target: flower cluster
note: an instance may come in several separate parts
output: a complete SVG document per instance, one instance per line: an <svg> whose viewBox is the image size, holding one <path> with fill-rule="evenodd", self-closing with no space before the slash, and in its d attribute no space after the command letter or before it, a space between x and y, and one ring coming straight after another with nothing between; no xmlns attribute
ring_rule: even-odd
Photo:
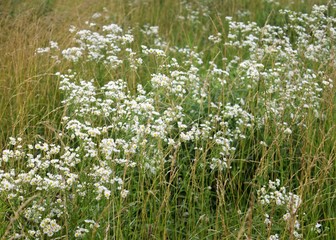
<svg viewBox="0 0 336 240"><path fill-rule="evenodd" d="M258 197L258 201L263 207L264 211L268 211L268 209L272 209L272 212L276 212L273 210L276 209L281 212L280 215L282 215L282 221L286 222L287 227L290 232L296 239L301 239L303 234L300 234L301 227L298 219L298 210L302 202L301 198L297 195L291 192L287 192L286 188L280 186L280 180L276 178L276 181L269 180L268 186L263 186L257 193ZM264 213L265 218L264 222L269 229L271 229L275 222L278 226L281 219L275 219L280 216L273 215L273 216L268 213ZM269 237L269 239L278 239L277 234Z"/></svg>
<svg viewBox="0 0 336 240"><path fill-rule="evenodd" d="M46 218L41 221L40 226L42 229L43 233L48 235L49 237L53 236L53 234L61 230L61 228L57 223L55 219Z"/></svg>

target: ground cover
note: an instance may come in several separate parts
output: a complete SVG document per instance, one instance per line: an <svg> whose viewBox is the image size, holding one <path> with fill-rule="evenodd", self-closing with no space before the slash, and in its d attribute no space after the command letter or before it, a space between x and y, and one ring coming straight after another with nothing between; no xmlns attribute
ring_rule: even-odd
<svg viewBox="0 0 336 240"><path fill-rule="evenodd" d="M89 1L33 1L29 3L7 2L2 4L0 46L3 75L1 80L0 185L0 235L4 239L290 239L332 239L335 235L335 148L336 144L335 77L335 3L319 1L210 1L102 1L92 6Z"/></svg>

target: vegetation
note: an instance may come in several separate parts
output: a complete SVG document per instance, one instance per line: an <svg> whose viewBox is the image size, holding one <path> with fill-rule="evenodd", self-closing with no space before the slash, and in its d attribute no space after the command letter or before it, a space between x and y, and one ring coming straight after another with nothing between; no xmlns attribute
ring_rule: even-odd
<svg viewBox="0 0 336 240"><path fill-rule="evenodd" d="M0 128L0 236L4 239L298 239L332 239L336 234L336 160L336 113L335 70L336 4L326 1L253 0L249 1L211 0L194 1L148 0L78 1L52 0L20 1L0 1Z"/></svg>

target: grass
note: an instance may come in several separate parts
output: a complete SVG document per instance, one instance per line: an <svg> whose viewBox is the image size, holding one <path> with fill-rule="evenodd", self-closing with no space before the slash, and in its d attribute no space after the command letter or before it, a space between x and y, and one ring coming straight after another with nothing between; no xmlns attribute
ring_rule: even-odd
<svg viewBox="0 0 336 240"><path fill-rule="evenodd" d="M155 0L141 1L77 1L51 0L22 2L12 0L0 3L0 150L0 236L4 239L20 238L57 239L183 239L333 239L336 234L335 184L336 130L335 87L334 35L328 30L322 38L314 37L315 29L335 29L335 5L328 1L295 1L279 0L278 4L263 0L245 1L159 1ZM82 43L86 49L78 62L70 60L60 51L56 50L43 54L37 54L36 49L48 47L50 41L56 41L63 50L76 46L72 38L82 36L68 31L72 24L77 30L86 29L108 38L103 26L116 23L123 31L110 30L113 37L99 51L100 60L91 59L90 51L100 40L91 40L97 35L89 35ZM281 15L280 8L305 13L309 16L303 22L292 12ZM326 10L312 14L314 4L328 4ZM120 63L107 60L110 55L122 59ZM309 44L319 49L310 57ZM129 49L143 61L138 65ZM219 36L218 42L209 40L210 35ZM157 33L148 26L160 26ZM93 14L98 12L104 15L95 19ZM89 27L86 21L95 22L96 26ZM327 24L324 15L334 19ZM120 51L109 47L112 41ZM94 113L105 109L109 114ZM147 53L142 46L154 49ZM126 40L130 33L135 41ZM229 41L240 41L238 45ZM59 63L53 56L59 57Z"/></svg>

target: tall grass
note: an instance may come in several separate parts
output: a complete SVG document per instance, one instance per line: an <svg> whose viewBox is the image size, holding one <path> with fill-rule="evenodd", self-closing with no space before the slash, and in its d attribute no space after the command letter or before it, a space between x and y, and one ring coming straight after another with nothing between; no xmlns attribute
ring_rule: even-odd
<svg viewBox="0 0 336 240"><path fill-rule="evenodd" d="M0 3L0 64L2 74L0 80L0 234L3 239L25 238L48 239L259 239L332 239L336 236L335 181L336 114L335 103L335 4L327 1L223 1L122 1L47 1L7 1ZM314 4L327 4L326 9L314 7ZM80 47L80 54L71 47Z"/></svg>

